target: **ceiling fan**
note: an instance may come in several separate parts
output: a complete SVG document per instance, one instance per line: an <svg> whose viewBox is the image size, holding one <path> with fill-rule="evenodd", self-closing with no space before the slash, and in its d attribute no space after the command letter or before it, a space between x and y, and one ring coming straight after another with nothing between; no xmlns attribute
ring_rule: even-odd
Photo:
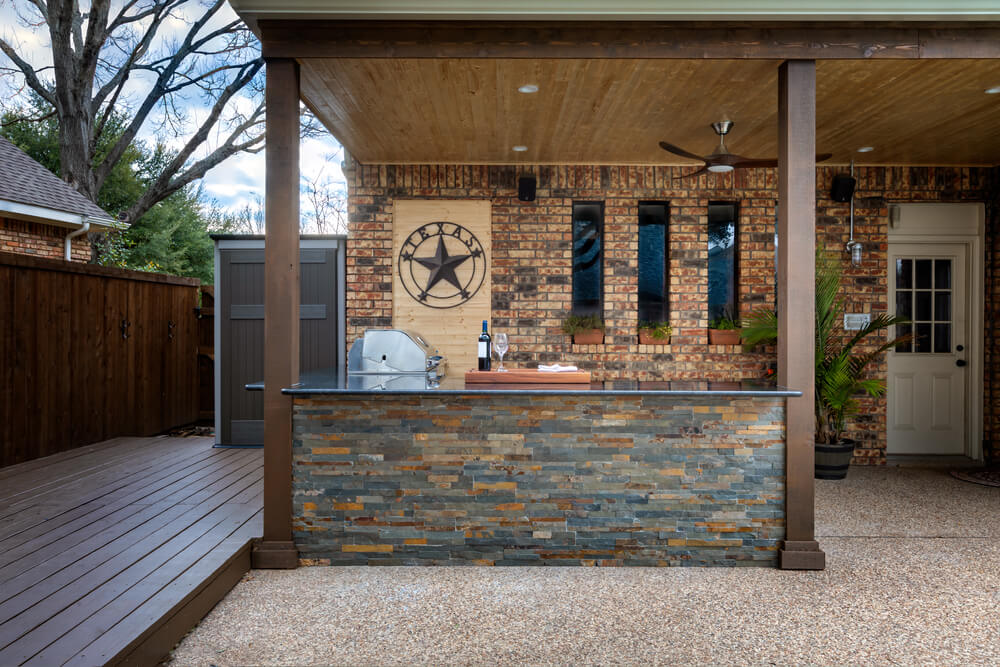
<svg viewBox="0 0 1000 667"><path fill-rule="evenodd" d="M705 172L726 173L738 168L775 167L778 163L778 159L757 159L745 157L731 153L725 146L724 139L734 125L732 121L713 122L711 126L720 138L720 143L715 153L704 157L689 152L679 147L663 141L659 142L660 147L669 152L679 156L704 162L702 167L693 172L674 177L675 179L691 177ZM833 154L825 153L816 155L816 161L820 162L830 158Z"/></svg>

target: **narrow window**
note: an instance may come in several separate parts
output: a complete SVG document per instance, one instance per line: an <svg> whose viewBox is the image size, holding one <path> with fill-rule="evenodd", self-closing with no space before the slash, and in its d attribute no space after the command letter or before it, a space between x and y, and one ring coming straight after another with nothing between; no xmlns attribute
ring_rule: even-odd
<svg viewBox="0 0 1000 667"><path fill-rule="evenodd" d="M573 202L573 264L572 285L573 295L572 314L577 315L588 315L595 314L603 317L603 255L602 251L603 231L603 202Z"/></svg>
<svg viewBox="0 0 1000 667"><path fill-rule="evenodd" d="M738 217L737 204L733 202L710 202L708 208L708 272L709 288L708 293L709 321L721 317L738 318L738 227L737 223Z"/></svg>
<svg viewBox="0 0 1000 667"><path fill-rule="evenodd" d="M669 205L664 202L640 202L638 214L638 318L640 322L669 322L669 298L668 227Z"/></svg>

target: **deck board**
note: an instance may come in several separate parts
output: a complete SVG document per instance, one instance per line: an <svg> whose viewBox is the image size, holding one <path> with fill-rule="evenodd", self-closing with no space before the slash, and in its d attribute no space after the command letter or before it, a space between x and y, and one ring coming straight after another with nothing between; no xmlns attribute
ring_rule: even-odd
<svg viewBox="0 0 1000 667"><path fill-rule="evenodd" d="M0 469L0 580L0 665L54 665L153 664L236 583L249 566L249 540L261 534L263 470L262 451L250 449L213 449L208 438L121 438L86 448L84 452L65 452L51 457L51 475L39 461Z"/></svg>

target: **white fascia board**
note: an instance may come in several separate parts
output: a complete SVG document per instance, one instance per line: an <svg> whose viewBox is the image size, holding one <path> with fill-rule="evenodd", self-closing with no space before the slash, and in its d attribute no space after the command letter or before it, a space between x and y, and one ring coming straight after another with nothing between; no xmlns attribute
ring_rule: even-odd
<svg viewBox="0 0 1000 667"><path fill-rule="evenodd" d="M705 20L709 21L758 20L832 21L861 20L925 21L934 20L1000 20L1000 4L995 0L959 0L952 2L937 0L843 0L835 3L828 0L680 0L621 0L611 3L606 0L239 0L228 0L238 14L260 18L303 18L314 17L350 19L405 19L570 20Z"/></svg>
<svg viewBox="0 0 1000 667"><path fill-rule="evenodd" d="M7 217L46 224L67 227L82 227L85 222L90 222L92 227L98 227L113 228L121 224L109 219L71 213L54 209L4 200L0 200L0 215Z"/></svg>

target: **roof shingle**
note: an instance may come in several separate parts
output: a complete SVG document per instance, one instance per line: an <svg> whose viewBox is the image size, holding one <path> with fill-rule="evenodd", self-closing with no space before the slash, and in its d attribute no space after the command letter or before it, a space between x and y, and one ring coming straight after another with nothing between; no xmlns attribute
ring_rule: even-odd
<svg viewBox="0 0 1000 667"><path fill-rule="evenodd" d="M0 137L0 199L22 204L46 208L78 215L84 215L112 221L113 217L33 159L5 138Z"/></svg>

